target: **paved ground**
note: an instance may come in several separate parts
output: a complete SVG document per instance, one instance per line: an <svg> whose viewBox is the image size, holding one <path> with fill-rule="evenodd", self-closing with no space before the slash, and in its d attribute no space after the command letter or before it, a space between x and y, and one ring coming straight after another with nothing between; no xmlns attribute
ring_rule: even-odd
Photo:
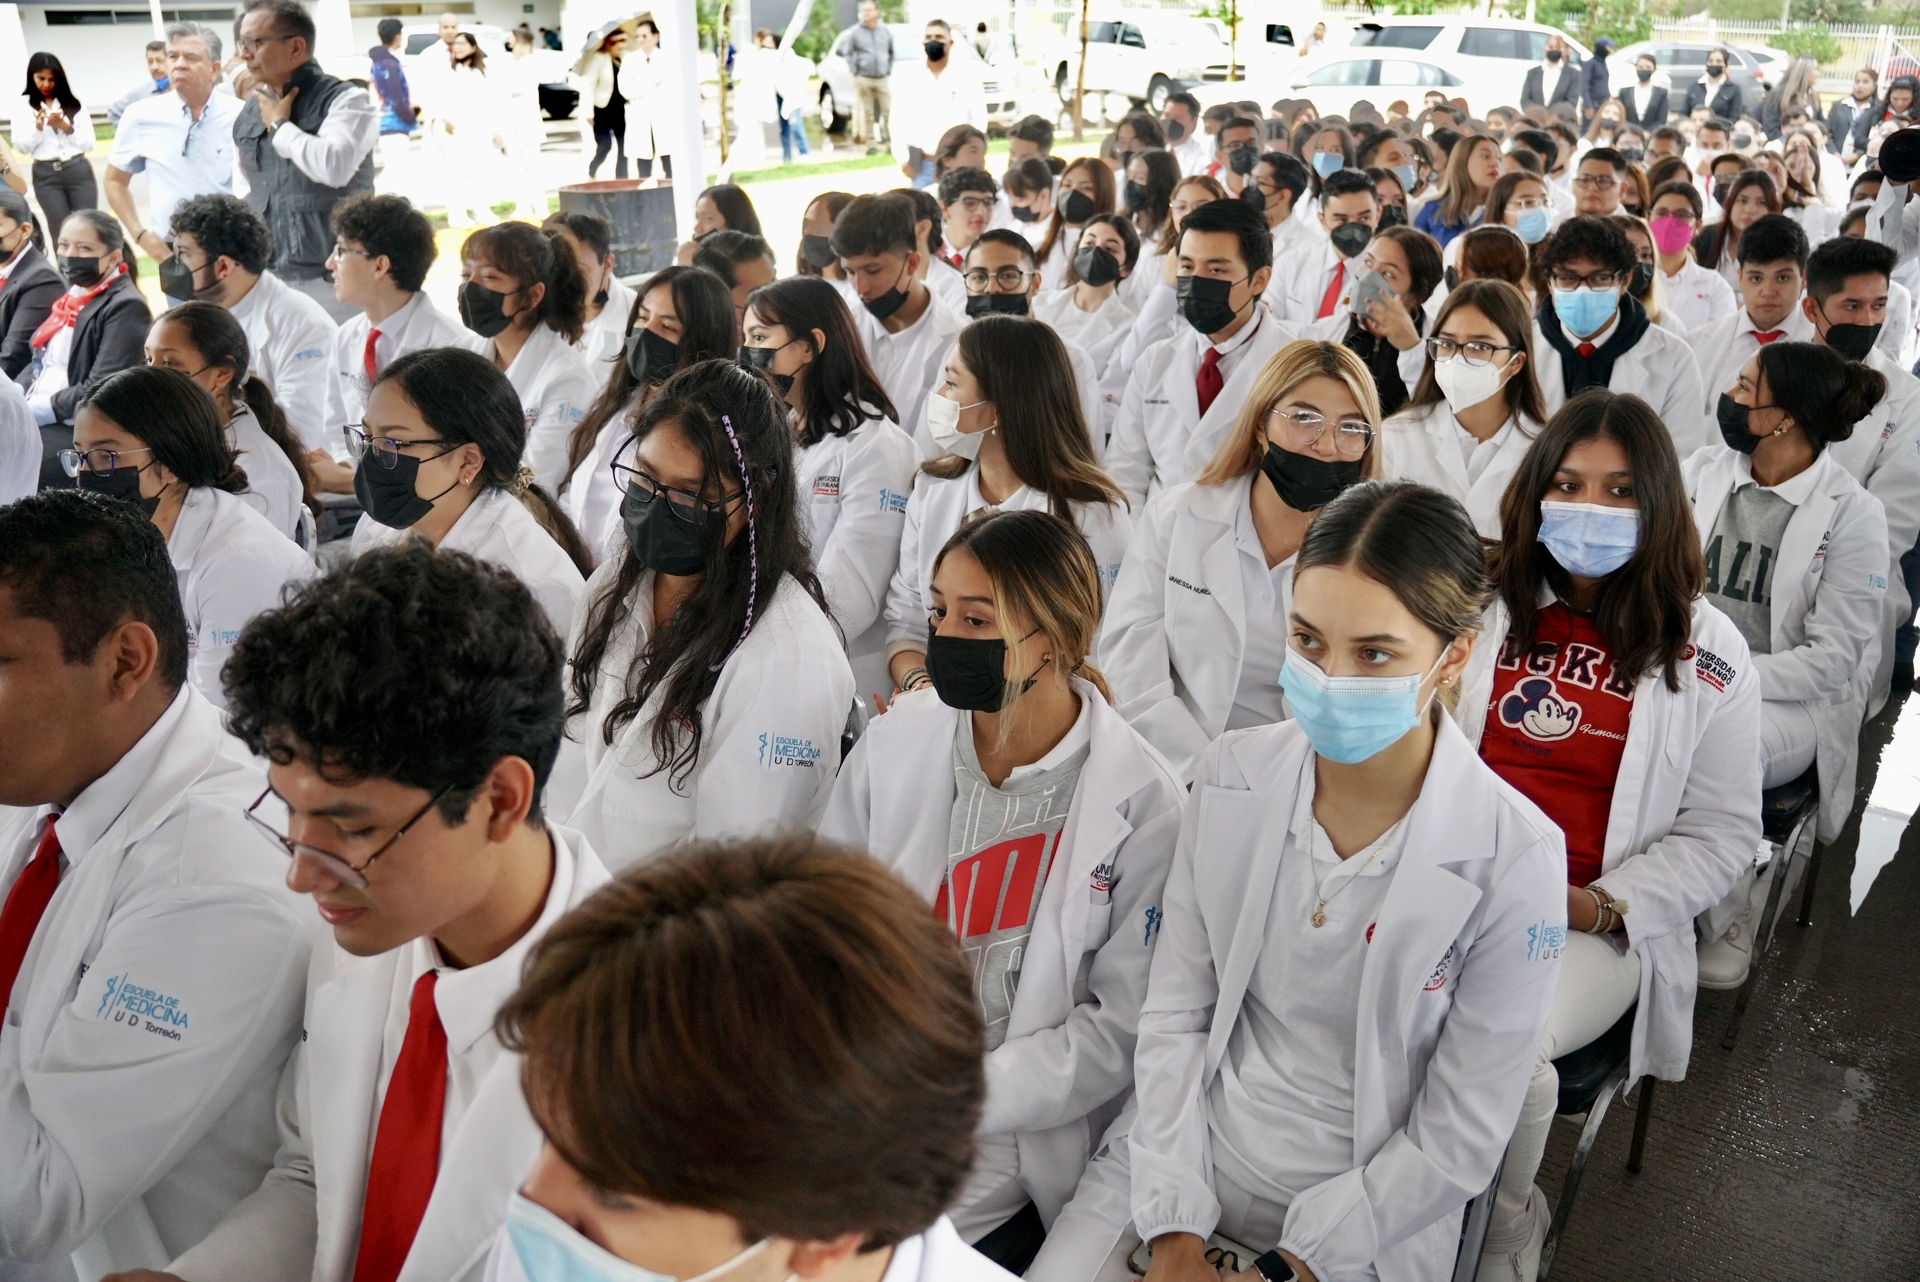
<svg viewBox="0 0 1920 1282"><path fill-rule="evenodd" d="M1658 1087L1642 1175L1624 1172L1633 1113L1618 1107L1608 1119L1583 1181L1552 1282L1655 1279L1847 1279L1851 1282L1907 1282L1920 1277L1920 954L1913 927L1920 918L1920 831L1906 827L1913 812L1912 774L1920 767L1920 696L1908 696L1909 709L1891 704L1864 734L1860 806L1839 841L1822 856L1810 928L1783 927L1732 1053L1718 1045L1732 1007L1732 993L1702 993L1688 1080ZM1541 1181L1550 1197L1557 1193L1576 1134L1564 1123L1557 1126ZM1859 839L1869 794L1868 837Z"/></svg>

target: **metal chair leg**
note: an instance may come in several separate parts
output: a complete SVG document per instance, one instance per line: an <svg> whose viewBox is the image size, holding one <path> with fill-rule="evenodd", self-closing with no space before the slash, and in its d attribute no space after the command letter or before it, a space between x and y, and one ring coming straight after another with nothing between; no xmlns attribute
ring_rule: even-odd
<svg viewBox="0 0 1920 1282"><path fill-rule="evenodd" d="M1797 924L1803 928L1811 924L1811 911L1818 873L1825 844L1816 840L1808 861L1801 890L1801 898Z"/></svg>
<svg viewBox="0 0 1920 1282"><path fill-rule="evenodd" d="M1645 1141L1651 1113L1655 1082L1655 1078L1647 1074L1640 1079L1639 1088L1640 1096L1627 1166L1628 1173L1637 1174L1641 1173Z"/></svg>
<svg viewBox="0 0 1920 1282"><path fill-rule="evenodd" d="M1796 824L1770 865L1771 880L1765 904L1756 926L1748 975L1737 993L1734 1009L1721 1042L1722 1049L1731 1051L1736 1044L1742 1021L1756 983L1762 959L1770 948L1773 935L1773 927L1786 884L1791 878L1795 853L1810 817Z"/></svg>
<svg viewBox="0 0 1920 1282"><path fill-rule="evenodd" d="M1451 1282L1477 1282L1480 1258L1483 1252L1494 1200L1499 1185L1501 1169L1497 1168L1486 1190L1467 1205L1461 1242Z"/></svg>
<svg viewBox="0 0 1920 1282"><path fill-rule="evenodd" d="M1545 1282L1562 1233L1569 1218L1581 1178L1604 1119L1614 1099L1621 1094L1628 1080L1627 1068L1623 1065L1607 1079L1590 1108L1555 1206L1549 1230L1543 1246L1537 1281Z"/></svg>

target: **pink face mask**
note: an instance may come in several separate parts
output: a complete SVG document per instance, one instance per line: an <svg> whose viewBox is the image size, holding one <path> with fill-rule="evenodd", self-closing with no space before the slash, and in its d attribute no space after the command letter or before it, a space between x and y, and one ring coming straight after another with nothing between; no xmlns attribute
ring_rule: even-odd
<svg viewBox="0 0 1920 1282"><path fill-rule="evenodd" d="M1660 214L1649 220L1649 228L1656 247L1660 253L1667 255L1677 254L1688 246L1692 238L1692 228L1687 222L1669 214Z"/></svg>

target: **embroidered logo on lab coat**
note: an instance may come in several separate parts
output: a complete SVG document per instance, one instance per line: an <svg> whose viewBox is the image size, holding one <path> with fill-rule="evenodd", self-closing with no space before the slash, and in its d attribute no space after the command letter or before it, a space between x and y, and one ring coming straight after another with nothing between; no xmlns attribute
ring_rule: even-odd
<svg viewBox="0 0 1920 1282"><path fill-rule="evenodd" d="M1695 665L1698 679L1719 691L1724 691L1727 685L1734 680L1737 671L1725 659L1703 648L1696 648Z"/></svg>
<svg viewBox="0 0 1920 1282"><path fill-rule="evenodd" d="M822 754L811 739L786 737L764 732L758 735L758 752L760 765L768 769L794 767L813 768Z"/></svg>
<svg viewBox="0 0 1920 1282"><path fill-rule="evenodd" d="M1527 927L1527 961L1550 961L1559 958L1564 950L1568 927L1563 923L1553 923L1543 920Z"/></svg>
<svg viewBox="0 0 1920 1282"><path fill-rule="evenodd" d="M1423 992L1434 992L1445 988L1457 950L1457 945L1450 944L1445 953L1427 979L1423 987Z"/></svg>
<svg viewBox="0 0 1920 1282"><path fill-rule="evenodd" d="M132 981L128 971L115 975L105 976L94 1014L95 1019L178 1042L189 1029L189 1014L178 998Z"/></svg>

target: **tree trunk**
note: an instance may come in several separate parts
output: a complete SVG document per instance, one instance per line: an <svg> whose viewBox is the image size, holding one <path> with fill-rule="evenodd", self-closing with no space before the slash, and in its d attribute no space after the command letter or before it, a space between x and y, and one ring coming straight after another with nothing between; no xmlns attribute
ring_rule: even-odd
<svg viewBox="0 0 1920 1282"><path fill-rule="evenodd" d="M717 65L719 158L722 166L726 165L730 151L728 132L728 96L727 92L728 72L726 53L730 38L731 4L723 4L720 9L715 35Z"/></svg>
<svg viewBox="0 0 1920 1282"><path fill-rule="evenodd" d="M1073 103L1073 137L1076 142L1084 140L1084 109L1085 75L1088 52L1089 29L1088 12L1090 0L1081 0L1080 13L1080 50Z"/></svg>

